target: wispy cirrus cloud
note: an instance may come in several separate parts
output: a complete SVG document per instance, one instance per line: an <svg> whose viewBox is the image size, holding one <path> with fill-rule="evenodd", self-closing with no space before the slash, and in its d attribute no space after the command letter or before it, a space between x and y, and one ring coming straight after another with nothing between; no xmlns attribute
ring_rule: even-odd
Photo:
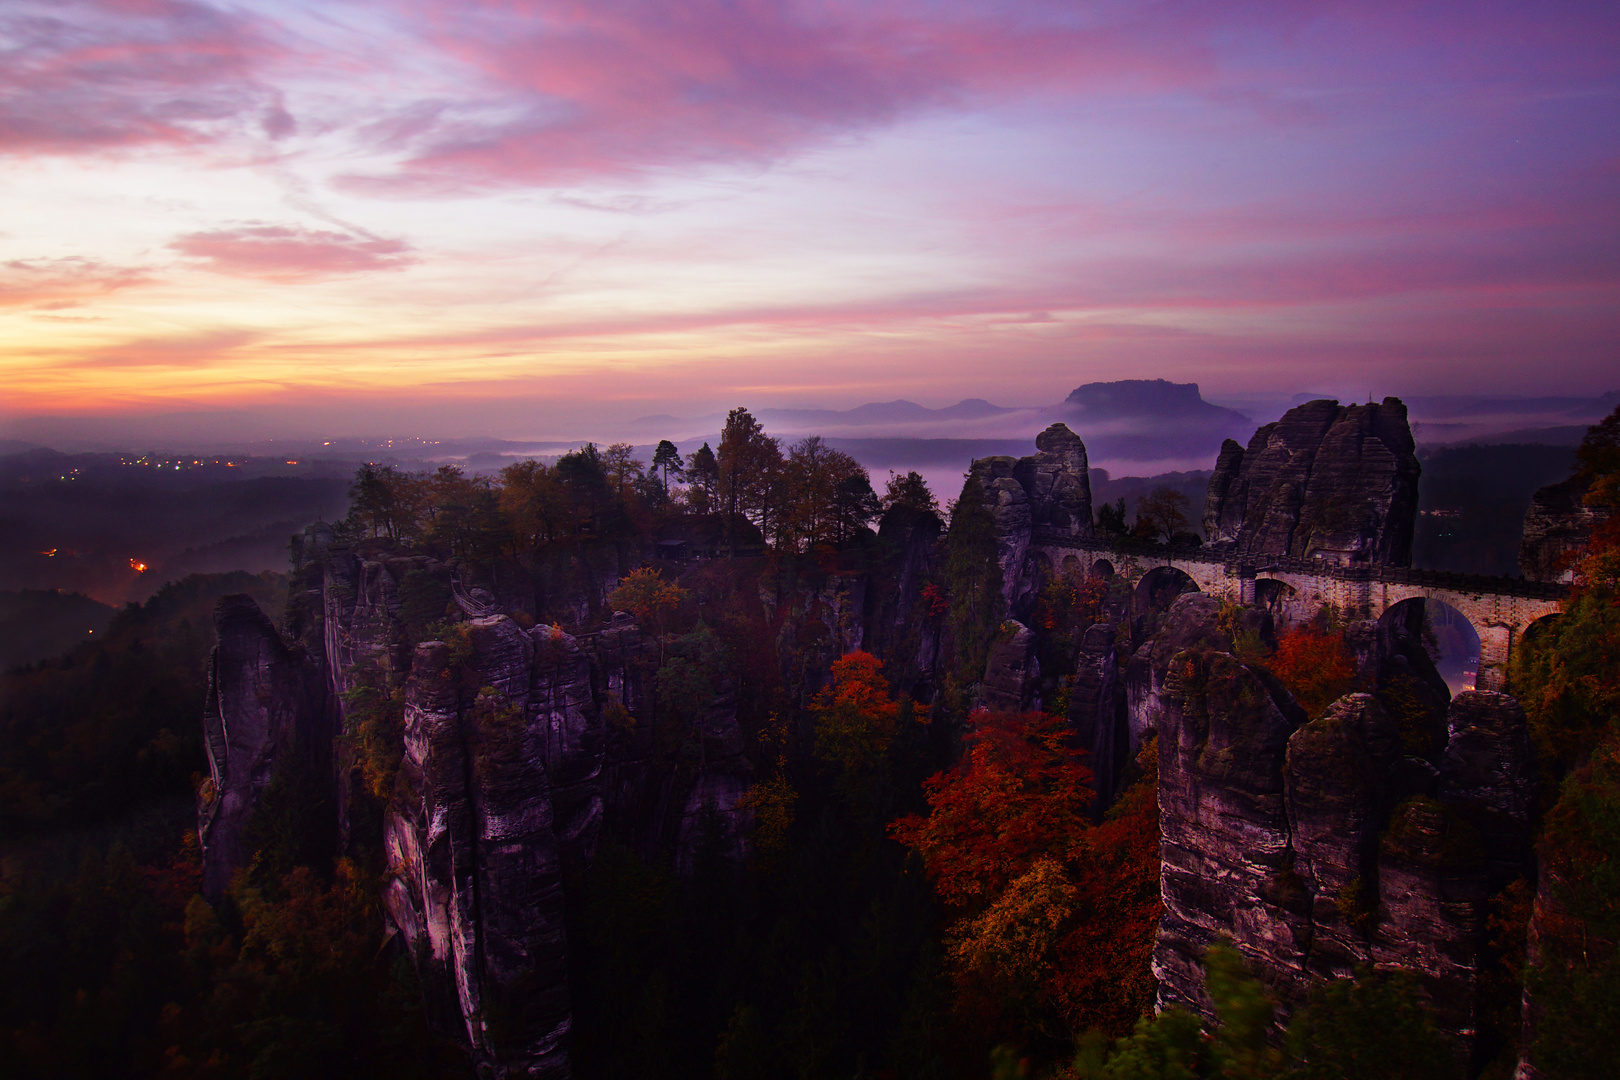
<svg viewBox="0 0 1620 1080"><path fill-rule="evenodd" d="M83 153L151 144L192 144L209 141L223 124L257 123L272 135L289 131L291 123L277 93L260 80L255 69L277 49L253 18L193 0L11 0L0 9L0 154Z"/></svg>
<svg viewBox="0 0 1620 1080"><path fill-rule="evenodd" d="M178 237L168 245L174 250L197 261L205 268L219 273L285 283L321 280L350 275L402 269L418 261L410 244L402 240L377 237L367 234L310 229L303 227L255 223L228 228L195 232Z"/></svg>
<svg viewBox="0 0 1620 1080"><path fill-rule="evenodd" d="M993 6L806 4L780 0L696 0L676 5L645 0L583 5L560 0L407 1L429 50L461 65L472 76L466 96L408 102L365 127L364 136L402 158L393 172L348 175L347 186L372 193L420 194L490 186L567 184L673 166L721 162L763 163L830 138L866 131L930 108L949 106L985 89L1053 89L1110 80L1135 85L1179 84L1210 67L1209 50L1196 38L1154 39L1138 25L1068 19L1061 8L1033 5L1014 15Z"/></svg>
<svg viewBox="0 0 1620 1080"><path fill-rule="evenodd" d="M0 307L16 307L47 311L75 307L91 299L149 281L146 271L132 267L120 267L89 257L15 259L0 263Z"/></svg>

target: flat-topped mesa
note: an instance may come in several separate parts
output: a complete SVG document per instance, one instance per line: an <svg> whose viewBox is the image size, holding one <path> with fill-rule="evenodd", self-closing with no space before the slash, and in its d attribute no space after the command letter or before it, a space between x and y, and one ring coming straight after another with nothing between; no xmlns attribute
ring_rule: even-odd
<svg viewBox="0 0 1620 1080"><path fill-rule="evenodd" d="M1229 439L1224 443L1209 483L1203 518L1204 531L1210 543L1238 555L1279 555L1341 563L1410 564L1420 469L1404 403L1392 396L1381 403L1342 405L1333 400L1312 401L1288 411L1279 421L1259 427L1246 448Z"/></svg>

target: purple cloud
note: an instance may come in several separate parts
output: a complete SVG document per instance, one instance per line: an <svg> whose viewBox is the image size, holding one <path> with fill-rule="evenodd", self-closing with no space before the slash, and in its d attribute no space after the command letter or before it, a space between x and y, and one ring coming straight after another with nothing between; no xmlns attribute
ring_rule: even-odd
<svg viewBox="0 0 1620 1080"><path fill-rule="evenodd" d="M0 153L58 153L115 148L148 143L188 144L209 138L208 126L274 105L254 77L254 66L273 48L250 19L191 0L54 0L50 3L13 0L0 16Z"/></svg>

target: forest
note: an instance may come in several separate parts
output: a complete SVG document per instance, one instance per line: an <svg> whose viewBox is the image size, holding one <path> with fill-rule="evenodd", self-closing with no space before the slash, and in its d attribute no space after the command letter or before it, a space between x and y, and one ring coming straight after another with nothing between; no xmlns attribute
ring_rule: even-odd
<svg viewBox="0 0 1620 1080"><path fill-rule="evenodd" d="M1154 940L1161 919L1159 750L1153 738L1105 763L1077 739L1066 681L1051 679L1038 710L999 706L981 687L987 663L1013 635L996 559L996 529L975 476L944 506L916 473L875 481L853 458L812 436L787 447L738 408L715 446L684 456L666 442L644 463L623 443L511 464L495 476L360 467L331 544L375 560L420 560L400 580L394 656L443 642L452 672L470 631L453 593L476 585L523 627L584 638L632 615L643 643L626 667L647 703L604 709L604 731L643 749L652 770L695 779L711 764L710 701L733 701L741 756L740 844L714 814L679 844L610 809L590 859L562 859L571 1075L580 1077L1146 1079L1512 1076L1520 1055L1519 1000L1535 998L1534 1056L1546 1078L1610 1076L1620 997L1620 517L1594 530L1560 614L1513 655L1508 687L1527 714L1540 781L1535 840L1539 880L1521 878L1492 894L1478 1004L1479 1048L1459 1054L1410 973L1370 967L1314 986L1306 1006L1288 1011L1234 948L1209 947L1206 990L1215 1018L1155 1005ZM384 824L404 789L407 672L391 661L352 672L337 757L358 778L335 827L333 763L308 745L282 755L246 826L247 859L215 901L205 898L196 811L212 797L201 721L217 600L248 594L293 643L320 629L298 561L285 573L192 574L117 612L94 640L0 676L0 1075L22 1077L471 1077L466 1048L430 1016L421 976L381 900L391 875ZM1364 681L1352 629L1338 614L1266 630L1239 610L1222 611L1233 653L1317 719L1347 694L1366 692L1394 715L1411 706L1396 685ZM1024 613L1042 672L1073 671L1093 628L1107 626L1129 650L1151 640L1164 611L1137 612L1122 581L1054 573ZM867 612L901 603L900 566L931 543L912 611L845 651L837 613L784 635L779 597L863 588ZM1146 545L1197 544L1186 496L1167 488L1143 496L1129 524L1122 504L1100 504L1088 528ZM1575 457L1594 506L1620 501L1620 410L1591 431ZM497 749L510 718L490 705L478 729ZM914 664L920 634L938 647L931 671ZM1371 917L1346 893L1347 918Z"/></svg>

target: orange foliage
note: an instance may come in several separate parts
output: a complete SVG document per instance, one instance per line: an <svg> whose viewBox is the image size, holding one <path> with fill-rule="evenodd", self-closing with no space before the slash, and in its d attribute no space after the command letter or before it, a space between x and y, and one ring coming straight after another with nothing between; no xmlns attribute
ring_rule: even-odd
<svg viewBox="0 0 1620 1080"><path fill-rule="evenodd" d="M1153 982L1148 968L1154 932L1160 916L1156 761L1150 745L1139 760L1147 775L1124 794L1101 825L1090 825L1091 775L1068 740L1063 720L1046 715L979 712L972 717L968 751L959 767L925 782L931 815L911 815L891 824L891 834L921 854L942 898L961 913L947 938L959 985L958 1010L998 1029L1015 1016L1043 1026L1054 1017L1072 1034L1096 1026L1123 1035L1150 1004Z"/></svg>
<svg viewBox="0 0 1620 1080"><path fill-rule="evenodd" d="M1096 1027L1116 1036L1125 1034L1150 1005L1155 984L1149 967L1155 934L1162 912L1160 889L1160 848L1156 748L1151 743L1137 759L1148 774L1125 792L1111 809L1106 820L1086 835L1083 855L1070 866L1076 888L1072 928L1058 946L1050 990L1064 1019L1074 1032Z"/></svg>
<svg viewBox="0 0 1620 1080"><path fill-rule="evenodd" d="M1276 651L1266 666L1290 691L1309 716L1316 717L1334 701L1355 689L1357 680L1355 659L1341 632L1324 630L1311 623L1287 629L1279 634Z"/></svg>
<svg viewBox="0 0 1620 1080"><path fill-rule="evenodd" d="M845 655L831 666L832 682L816 699L816 753L822 759L838 765L849 775L874 769L886 754L894 736L900 704L893 699L881 671L881 662L869 652L857 651Z"/></svg>
<svg viewBox="0 0 1620 1080"><path fill-rule="evenodd" d="M980 710L969 717L968 750L958 768L931 777L923 783L932 812L927 818L912 814L891 824L890 834L921 853L940 894L948 903L963 907L987 902L1044 855L1066 861L1077 852L1089 820L1092 774L1081 762L1084 752L1068 746L1065 720L1040 713L1006 713Z"/></svg>

